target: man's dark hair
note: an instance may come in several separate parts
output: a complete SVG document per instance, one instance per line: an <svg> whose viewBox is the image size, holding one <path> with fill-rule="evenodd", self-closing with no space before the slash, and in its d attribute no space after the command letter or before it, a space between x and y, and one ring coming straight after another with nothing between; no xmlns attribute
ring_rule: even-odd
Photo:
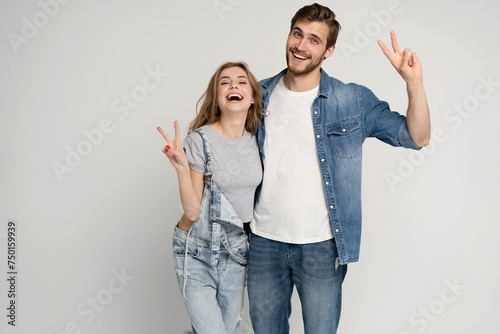
<svg viewBox="0 0 500 334"><path fill-rule="evenodd" d="M329 9L329 8L316 3L305 6L298 10L292 19L291 24L290 31L293 29L297 21L303 21L314 22L314 21L326 23L329 28L329 32L327 40L327 44L326 48L328 48L335 45L337 40L338 35L341 28L340 23L336 20L336 16L334 12Z"/></svg>

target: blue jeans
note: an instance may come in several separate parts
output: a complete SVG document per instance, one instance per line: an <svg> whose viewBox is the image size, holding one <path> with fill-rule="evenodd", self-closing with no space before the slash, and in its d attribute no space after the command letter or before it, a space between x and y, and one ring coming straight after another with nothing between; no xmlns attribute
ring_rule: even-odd
<svg viewBox="0 0 500 334"><path fill-rule="evenodd" d="M194 334L239 334L241 314L243 303L246 274L246 266L236 261L226 248L221 247L218 253L218 259L216 263L212 263L213 255L210 241L193 236L189 237L187 252L188 259L187 263L188 269L186 284L184 287L184 271L187 233L176 226L173 241L173 248L179 289L184 290L185 305L191 321L192 330ZM240 256L247 257L247 239L241 239L241 244L233 246L240 250Z"/></svg>
<svg viewBox="0 0 500 334"><path fill-rule="evenodd" d="M289 244L266 239L251 233L250 240L248 271L248 288L250 315L255 334L278 334L289 333L289 324L288 320L291 314L291 298L294 285L301 300L302 313L305 334L336 334L341 310L341 286L347 271L347 265L340 265L334 239L322 242L307 244Z"/></svg>

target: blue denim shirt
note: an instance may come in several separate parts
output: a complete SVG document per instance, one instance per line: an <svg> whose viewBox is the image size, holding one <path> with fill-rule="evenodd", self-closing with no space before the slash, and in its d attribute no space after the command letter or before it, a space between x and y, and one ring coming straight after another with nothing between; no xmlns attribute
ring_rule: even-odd
<svg viewBox="0 0 500 334"><path fill-rule="evenodd" d="M410 136L406 123L406 117L396 112L390 110L388 103L380 100L366 87L354 83L346 84L328 75L321 68L321 77L318 95L315 99L311 108L317 154L321 171L329 217L338 250L340 264L344 264L358 261L360 249L362 212L361 205L361 188L362 144L367 137L375 137L393 146L415 149L419 149ZM267 109L271 94L282 76L286 73L286 69L275 76L261 81L260 83L263 96L263 109ZM264 161L265 124L262 120L257 136L258 143L262 161ZM260 187L256 195L256 201L259 201Z"/></svg>

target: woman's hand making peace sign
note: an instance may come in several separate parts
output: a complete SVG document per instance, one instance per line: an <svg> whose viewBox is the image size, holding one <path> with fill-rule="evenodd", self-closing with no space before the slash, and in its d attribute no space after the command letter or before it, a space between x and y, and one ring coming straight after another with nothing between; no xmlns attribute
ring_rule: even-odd
<svg viewBox="0 0 500 334"><path fill-rule="evenodd" d="M175 136L172 140L169 135L158 125L157 129L167 142L165 146L162 151L168 158L173 166L178 172L182 172L189 171L189 167L187 158L184 150L181 143L179 125L176 119L174 122L174 126Z"/></svg>

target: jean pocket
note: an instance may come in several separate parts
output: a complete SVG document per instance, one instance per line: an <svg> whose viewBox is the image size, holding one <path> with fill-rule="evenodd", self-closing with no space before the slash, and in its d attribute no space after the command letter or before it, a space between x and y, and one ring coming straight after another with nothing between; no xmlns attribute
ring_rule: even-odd
<svg viewBox="0 0 500 334"><path fill-rule="evenodd" d="M248 247L245 243L245 245L242 245L236 249L238 253L242 258L247 260L248 258Z"/></svg>
<svg viewBox="0 0 500 334"><path fill-rule="evenodd" d="M336 156L344 158L352 158L361 152L362 142L362 135L360 119L359 117L352 117L343 119L326 125L326 130Z"/></svg>
<svg viewBox="0 0 500 334"><path fill-rule="evenodd" d="M183 239L178 237L174 237L172 241L172 244L174 256L179 257L183 257L186 255L190 256L195 257L197 256L199 252L199 248L197 245L190 243L189 242L186 248L186 240Z"/></svg>
<svg viewBox="0 0 500 334"><path fill-rule="evenodd" d="M248 242L245 238L245 241L231 247L232 249L231 253L232 253L233 258L238 262L243 265L246 265L248 261L248 256L249 250L248 246Z"/></svg>

